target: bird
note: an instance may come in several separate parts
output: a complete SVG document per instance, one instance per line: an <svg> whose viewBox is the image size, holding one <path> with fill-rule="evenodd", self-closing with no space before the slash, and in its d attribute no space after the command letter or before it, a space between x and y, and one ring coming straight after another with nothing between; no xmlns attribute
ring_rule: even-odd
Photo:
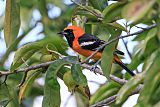
<svg viewBox="0 0 160 107"><path fill-rule="evenodd" d="M83 56L87 57L89 56L94 52L101 46L106 43L105 41L98 38L98 37L91 34L84 33L86 32L80 27L73 25L71 26L67 26L69 27L63 28L65 29L57 34L59 34L65 37L68 43L69 47L71 47L74 51ZM117 54L123 55L125 54L121 51L117 49L116 49L114 53L112 54L114 55L113 62L118 64L124 69L132 76L136 75L127 67L126 66L120 59ZM91 59L96 60L96 61L100 59L101 59L102 55L102 53L105 47L104 47L98 51L95 55L93 55Z"/></svg>

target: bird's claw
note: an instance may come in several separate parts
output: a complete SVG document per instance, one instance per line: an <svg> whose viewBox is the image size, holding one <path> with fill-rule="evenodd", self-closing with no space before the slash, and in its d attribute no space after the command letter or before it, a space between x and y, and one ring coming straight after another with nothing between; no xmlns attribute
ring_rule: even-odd
<svg viewBox="0 0 160 107"><path fill-rule="evenodd" d="M97 65L93 65L91 69L91 71L93 71L97 76L96 69L98 69Z"/></svg>

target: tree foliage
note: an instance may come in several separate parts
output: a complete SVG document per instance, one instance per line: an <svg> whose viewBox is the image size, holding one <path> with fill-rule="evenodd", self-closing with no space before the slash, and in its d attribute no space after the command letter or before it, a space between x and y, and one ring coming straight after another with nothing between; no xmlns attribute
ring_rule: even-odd
<svg viewBox="0 0 160 107"><path fill-rule="evenodd" d="M108 105L112 107L122 106L129 96L139 92L139 97L135 107L159 107L160 105L160 46L160 0L74 0L76 1L71 0L72 4L67 4L62 0L6 0L6 5L4 13L0 17L0 32L4 34L4 39L0 38L5 41L6 47L7 47L5 53L1 55L0 66L0 106L7 107L31 107L35 98L42 95L43 97L42 107L59 107L61 103L60 84L57 79L63 80L69 91L76 96L77 104L78 107L91 106L99 106ZM99 87L95 93L91 96L86 77L81 70L87 69L91 70L91 66L87 64L81 64L79 61L79 57L69 55L68 46L63 38L57 35L57 31L58 33L71 23L77 26L84 28L86 32L97 36L107 42L106 46L103 53L101 64L102 72L97 67L96 72L106 77L108 81ZM136 75L133 77L126 73L121 73L122 69L112 63L113 57L113 53L116 48L122 48L118 45L119 41L124 43L126 49L131 59L131 63L127 65L131 70L136 71ZM131 36L135 37L129 42L135 42L137 43L133 48L132 52L127 48L130 48L124 40L125 38ZM38 37L43 35L42 38L31 42L23 43L26 36L31 37L35 36ZM7 61L10 60L9 55L15 52L12 64L9 68L6 65ZM40 78L45 78L45 86L37 85L36 80ZM41 27L36 34L32 32L38 28L36 27ZM136 27L139 31L129 32ZM141 69L136 69L141 65ZM104 103L106 100L111 102ZM116 78L112 78L113 74ZM83 60L85 59L80 56ZM118 39L123 39L122 41Z"/></svg>

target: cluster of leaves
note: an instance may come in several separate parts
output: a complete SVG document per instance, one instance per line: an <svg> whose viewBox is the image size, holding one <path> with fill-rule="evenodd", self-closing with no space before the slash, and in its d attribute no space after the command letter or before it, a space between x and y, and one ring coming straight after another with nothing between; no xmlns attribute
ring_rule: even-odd
<svg viewBox="0 0 160 107"><path fill-rule="evenodd" d="M4 26L4 35L6 44L8 48L6 52L1 59L0 63L2 67L0 69L2 70L6 70L4 64L11 52L16 51L10 70L13 74L8 76L7 81L0 85L0 105L10 107L31 106L35 97L40 95L44 95L42 106L45 107L59 107L61 103L60 88L57 78L62 79L68 88L70 92L75 92L78 106L87 106L92 105L109 97L118 93L115 104L114 102L109 106L121 106L132 93L138 85L143 84L144 86L140 93L136 106L138 107L145 106L152 107L152 106L156 107L160 106L160 99L158 96L160 93L160 66L159 68L160 60L160 0L118 0L110 5L108 0L81 0L81 2L74 2L75 5L66 5L60 0L34 0L30 1L22 0L6 0L6 4ZM89 87L88 86L86 76L82 73L82 69L76 57L71 57L71 56L60 58L61 54L66 55L67 46L62 38L55 34L60 31L71 22L75 25L83 27L87 33L93 34L104 40L109 41L119 36L123 31L129 33L127 28L116 22L121 19L125 19L131 22L127 27L133 28L138 24L144 24L149 26L155 23L157 26L138 34L133 40L139 43L134 47L132 55L132 62L128 67L133 70L136 70L139 65L142 65L142 71L133 77L128 76L128 74L121 74L120 69L112 64L113 57L113 53L118 44L118 40L115 42L105 47L102 58L101 67L106 78L108 78L111 73L118 77L127 79L129 81L122 86L122 85L116 83L112 80L103 85L90 97ZM22 39L34 29L37 25L37 23L41 23L43 26L43 31L39 31L46 36L41 40L25 44L19 48L18 46ZM21 74L15 74L16 70L29 66L33 66L37 64L48 62L49 61L54 61L48 67L44 67ZM50 9L49 6L58 6L61 10L60 16L54 17L49 17L49 13ZM36 83L35 80L44 76L45 73L45 83L44 88ZM35 20L32 14L35 10L39 11L41 16L40 20ZM18 36L20 25L23 31L22 35ZM16 87L20 82L22 80L20 87ZM1 76L1 80L2 82L5 76ZM34 25L32 25L34 21Z"/></svg>

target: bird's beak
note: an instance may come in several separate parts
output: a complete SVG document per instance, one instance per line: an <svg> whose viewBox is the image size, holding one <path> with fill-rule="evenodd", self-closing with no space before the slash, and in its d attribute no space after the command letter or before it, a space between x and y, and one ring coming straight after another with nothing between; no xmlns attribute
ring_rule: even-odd
<svg viewBox="0 0 160 107"><path fill-rule="evenodd" d="M57 34L63 35L67 35L67 32L62 31L58 33Z"/></svg>

